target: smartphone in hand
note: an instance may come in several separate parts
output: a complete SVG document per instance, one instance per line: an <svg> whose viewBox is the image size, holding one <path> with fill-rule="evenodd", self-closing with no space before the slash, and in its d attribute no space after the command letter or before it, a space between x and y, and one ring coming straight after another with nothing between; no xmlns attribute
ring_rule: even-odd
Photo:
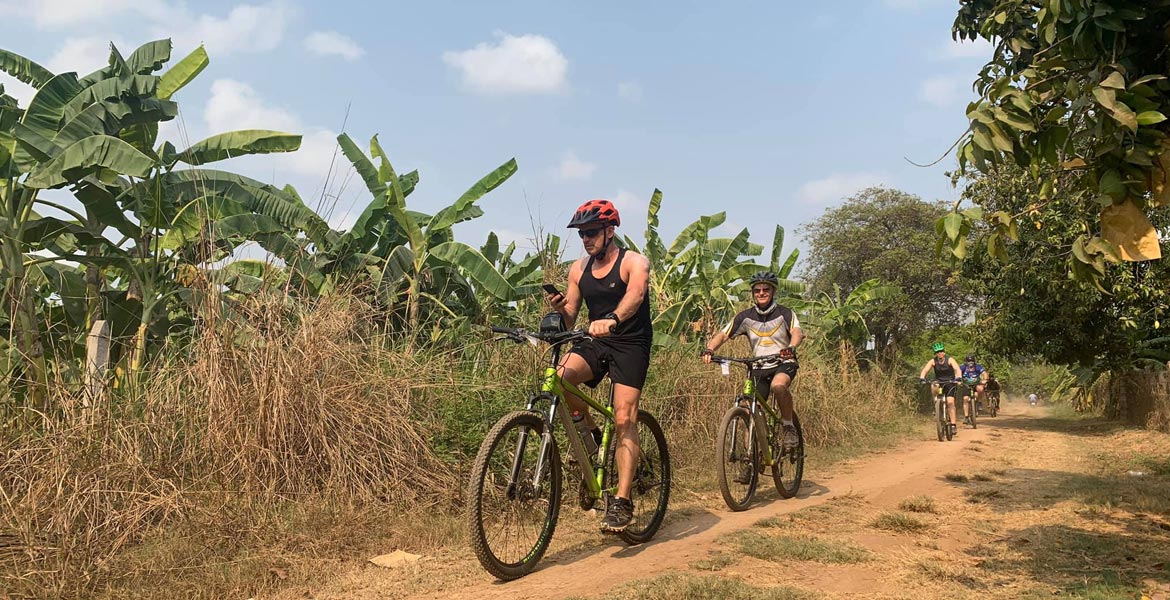
<svg viewBox="0 0 1170 600"><path fill-rule="evenodd" d="M548 294L553 295L563 295L562 292L557 289L554 285L546 283L542 285L542 289Z"/></svg>

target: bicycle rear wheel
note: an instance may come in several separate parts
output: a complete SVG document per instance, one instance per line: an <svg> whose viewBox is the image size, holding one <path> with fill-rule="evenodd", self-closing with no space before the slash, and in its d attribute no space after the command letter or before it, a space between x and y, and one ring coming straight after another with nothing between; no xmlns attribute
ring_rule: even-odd
<svg viewBox="0 0 1170 600"><path fill-rule="evenodd" d="M750 414L748 410L737 405L725 412L716 439L716 469L721 492L728 507L733 511L741 511L746 509L750 503L758 486L759 477L758 462L760 458L759 445L755 436L750 434Z"/></svg>
<svg viewBox="0 0 1170 600"><path fill-rule="evenodd" d="M969 401L969 405L970 423L972 429L977 429L977 408L976 399L973 395Z"/></svg>
<svg viewBox="0 0 1170 600"><path fill-rule="evenodd" d="M783 498L793 498L797 493L802 481L805 453L805 441L798 416L794 412L793 421L797 434L798 444L793 448L784 448L781 441L782 435L782 427L778 427L772 432L774 461L772 467L773 479L778 492Z"/></svg>
<svg viewBox="0 0 1170 600"><path fill-rule="evenodd" d="M562 473L558 450L555 444L550 444L541 475L537 477L536 471L545 423L538 414L526 410L508 414L498 421L488 434L478 452L467 491L467 518L468 535L475 553L483 567L494 576L502 580L511 580L529 574L547 550L558 519L561 496Z"/></svg>
<svg viewBox="0 0 1170 600"><path fill-rule="evenodd" d="M634 505L634 523L617 535L628 544L640 544L651 540L662 524L668 505L671 482L671 472L670 459L666 441L662 428L655 418L648 412L639 410L637 420L640 448L639 459L631 489L631 500ZM616 451L619 441L615 439L607 453L606 468L606 491L611 495L617 492L618 478L616 466Z"/></svg>

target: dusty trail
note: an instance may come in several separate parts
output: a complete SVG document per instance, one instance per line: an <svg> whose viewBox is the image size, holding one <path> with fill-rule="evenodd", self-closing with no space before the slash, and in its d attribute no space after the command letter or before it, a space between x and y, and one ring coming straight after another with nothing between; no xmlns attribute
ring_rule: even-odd
<svg viewBox="0 0 1170 600"><path fill-rule="evenodd" d="M936 493L947 486L941 479L942 473L962 467L964 462L972 460L970 454L962 451L974 441L984 442L994 426L990 423L975 430L960 429L958 438L948 444L934 440L909 442L893 451L852 463L819 478L812 472L797 498L779 501L773 488L761 486L763 501L738 514L727 510L707 512L670 524L649 544L631 547L619 542L584 556L555 556L526 578L506 583L483 581L446 597L454 598L555 598L603 593L622 583L685 568L691 563L707 557L717 546L716 539L727 533L750 527L761 519L789 513L844 495L858 496L876 504L896 503L907 496Z"/></svg>
<svg viewBox="0 0 1170 600"><path fill-rule="evenodd" d="M960 493L942 478L944 473L969 468L983 456L968 451L973 445L982 448L999 436L995 419L981 420L979 429L971 430L961 426L954 442L940 443L934 439L933 429L897 448L835 465L827 472L807 472L799 497L781 501L768 479L762 483L755 503L746 512L734 513L719 504L718 508L693 510L669 518L653 543L630 547L618 540L596 535L581 543L558 547L554 537L554 546L535 572L517 581L500 583L482 571L469 553L431 558L409 574L367 568L338 577L325 589L313 590L300 597L324 598L557 598L600 595L626 582L687 569L692 563L705 559L721 547L719 536L749 528L762 519L790 513L844 496L861 499L874 514L911 496L957 497ZM877 574L854 572L843 578L831 566L807 564L790 574L799 582L848 594L858 585L873 592ZM565 515L573 509L566 503L556 537L569 536L585 527L579 520L565 524ZM863 543L889 546L897 543L881 533L862 534Z"/></svg>
<svg viewBox="0 0 1170 600"><path fill-rule="evenodd" d="M1058 596L1084 599L1170 596L1170 435L1127 428L1102 419L1080 419L1020 403L1008 404L998 418L981 419L978 431L961 427L955 442L938 443L924 426L920 439L818 472L811 471L798 499L781 500L768 488L747 512L728 512L716 493L673 508L663 529L652 543L632 548L595 532L597 518L566 506L549 554L535 572L515 582L498 583L483 571L467 549L456 544L411 566L393 569L354 564L312 589L285 589L281 598L508 598L631 597L642 598L796 598L1017 600Z"/></svg>

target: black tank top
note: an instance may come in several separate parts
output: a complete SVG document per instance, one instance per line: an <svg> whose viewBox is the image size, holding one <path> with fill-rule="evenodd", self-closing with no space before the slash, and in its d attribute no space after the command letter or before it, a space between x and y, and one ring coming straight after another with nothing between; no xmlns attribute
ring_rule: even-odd
<svg viewBox="0 0 1170 600"><path fill-rule="evenodd" d="M955 379L956 375L953 367L950 363L950 356L945 354L942 360L935 358L933 368L936 379L941 379L946 380Z"/></svg>
<svg viewBox="0 0 1170 600"><path fill-rule="evenodd" d="M579 288L591 318L596 319L610 312L615 312L628 287L627 283L621 279L621 265L627 249L619 249L619 254L605 277L598 279L592 273L594 258L591 256L585 267L579 282ZM649 346L653 338L648 290L634 316L622 322L608 339L615 341L634 341Z"/></svg>

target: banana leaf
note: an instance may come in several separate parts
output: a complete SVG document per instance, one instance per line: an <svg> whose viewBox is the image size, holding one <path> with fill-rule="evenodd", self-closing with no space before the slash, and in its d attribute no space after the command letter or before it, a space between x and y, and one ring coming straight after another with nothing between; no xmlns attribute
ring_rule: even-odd
<svg viewBox="0 0 1170 600"><path fill-rule="evenodd" d="M447 242L431 249L429 254L461 269L480 289L498 299L505 300L514 299L515 289L478 250L467 244L460 242Z"/></svg>
<svg viewBox="0 0 1170 600"><path fill-rule="evenodd" d="M290 152L297 150L301 144L301 136L273 131L263 130L242 130L217 134L194 144L177 155L177 160L196 166L239 156L259 154Z"/></svg>
<svg viewBox="0 0 1170 600"><path fill-rule="evenodd" d="M448 228L457 223L481 216L483 211L474 206L475 202L510 178L517 170L517 161L513 158L483 177L470 188L458 199L451 205L439 211L431 220L427 227L427 231L435 231Z"/></svg>
<svg viewBox="0 0 1170 600"><path fill-rule="evenodd" d="M54 159L37 167L30 175L25 185L32 188L55 188L79 181L89 173L99 169L107 169L129 176L146 177L155 165L153 160L118 138L102 135L95 135L77 142L72 145Z"/></svg>
<svg viewBox="0 0 1170 600"><path fill-rule="evenodd" d="M160 70L171 58L172 44L170 39L160 39L143 44L128 57L125 62L131 72L135 74L148 75Z"/></svg>
<svg viewBox="0 0 1170 600"><path fill-rule="evenodd" d="M156 91L156 97L165 100L170 99L174 93L192 81L209 63L209 58L202 45L193 51L169 69L161 76Z"/></svg>
<svg viewBox="0 0 1170 600"><path fill-rule="evenodd" d="M54 77L53 73L35 62L20 55L0 48L0 70L10 75L16 79L35 88L39 89Z"/></svg>

